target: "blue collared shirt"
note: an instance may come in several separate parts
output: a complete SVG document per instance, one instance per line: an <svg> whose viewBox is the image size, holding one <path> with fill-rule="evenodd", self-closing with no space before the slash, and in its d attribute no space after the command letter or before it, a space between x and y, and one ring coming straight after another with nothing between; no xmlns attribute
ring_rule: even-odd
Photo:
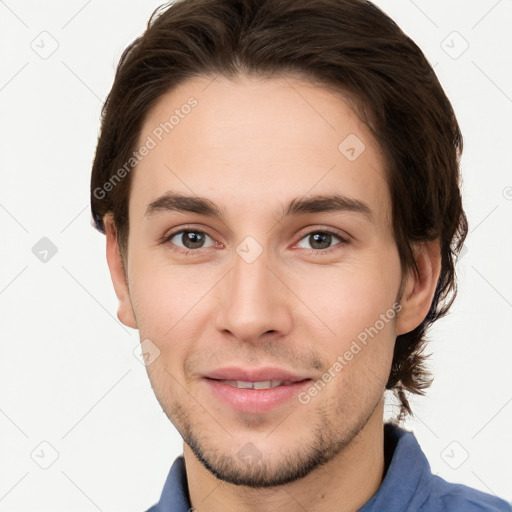
<svg viewBox="0 0 512 512"><path fill-rule="evenodd" d="M511 512L511 506L504 500L460 484L450 483L439 477L432 474L429 464L413 433L388 423L384 425L385 439L385 447L391 458L384 480L378 490L363 507L358 512ZM171 468L164 486L159 502L146 512L190 512L191 506L188 495L188 487L183 456L176 459Z"/></svg>

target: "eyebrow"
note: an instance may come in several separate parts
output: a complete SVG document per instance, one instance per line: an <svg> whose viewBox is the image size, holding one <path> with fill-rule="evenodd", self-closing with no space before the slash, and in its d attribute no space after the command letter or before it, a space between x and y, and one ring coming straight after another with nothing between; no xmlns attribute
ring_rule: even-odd
<svg viewBox="0 0 512 512"><path fill-rule="evenodd" d="M360 200L337 194L331 195L319 195L295 198L282 208L281 214L281 218L292 216L325 212L348 212L361 214L371 221L373 220L372 212L369 206ZM196 196L192 196L184 195L179 193L167 192L148 205L145 216L149 217L160 212L172 211L196 213L202 215L224 219L225 215L225 210L208 199Z"/></svg>

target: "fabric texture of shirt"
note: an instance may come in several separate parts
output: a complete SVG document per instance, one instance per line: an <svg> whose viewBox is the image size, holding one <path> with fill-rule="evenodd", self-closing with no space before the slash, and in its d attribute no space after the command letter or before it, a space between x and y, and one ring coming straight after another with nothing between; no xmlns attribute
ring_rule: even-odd
<svg viewBox="0 0 512 512"><path fill-rule="evenodd" d="M511 512L511 505L497 497L460 484L449 483L440 477L432 474L430 466L413 433L404 430L387 422L384 426L385 450L390 460L385 476L378 490L358 512ZM184 459L181 455L174 461L167 478L159 502L146 512L187 512L191 510Z"/></svg>

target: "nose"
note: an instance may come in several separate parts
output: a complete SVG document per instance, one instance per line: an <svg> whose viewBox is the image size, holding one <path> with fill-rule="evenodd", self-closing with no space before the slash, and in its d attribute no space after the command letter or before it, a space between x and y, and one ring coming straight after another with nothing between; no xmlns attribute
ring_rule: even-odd
<svg viewBox="0 0 512 512"><path fill-rule="evenodd" d="M242 342L256 343L267 338L270 334L274 337L287 334L292 330L293 317L291 313L293 296L276 267L271 268L264 252L254 261L249 263L239 256L235 256L234 266L220 285L220 298L216 320L216 328L223 333L230 333L233 337Z"/></svg>

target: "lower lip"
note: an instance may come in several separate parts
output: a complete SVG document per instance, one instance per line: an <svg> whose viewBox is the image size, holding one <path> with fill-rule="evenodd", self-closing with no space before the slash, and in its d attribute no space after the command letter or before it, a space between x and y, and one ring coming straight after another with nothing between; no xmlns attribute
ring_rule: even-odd
<svg viewBox="0 0 512 512"><path fill-rule="evenodd" d="M258 390L252 389L240 389L229 385L219 381L207 378L205 381L215 395L222 401L237 411L249 413L263 413L279 406L296 397L300 391L310 385L311 379L306 380L287 385L283 385L272 388Z"/></svg>

